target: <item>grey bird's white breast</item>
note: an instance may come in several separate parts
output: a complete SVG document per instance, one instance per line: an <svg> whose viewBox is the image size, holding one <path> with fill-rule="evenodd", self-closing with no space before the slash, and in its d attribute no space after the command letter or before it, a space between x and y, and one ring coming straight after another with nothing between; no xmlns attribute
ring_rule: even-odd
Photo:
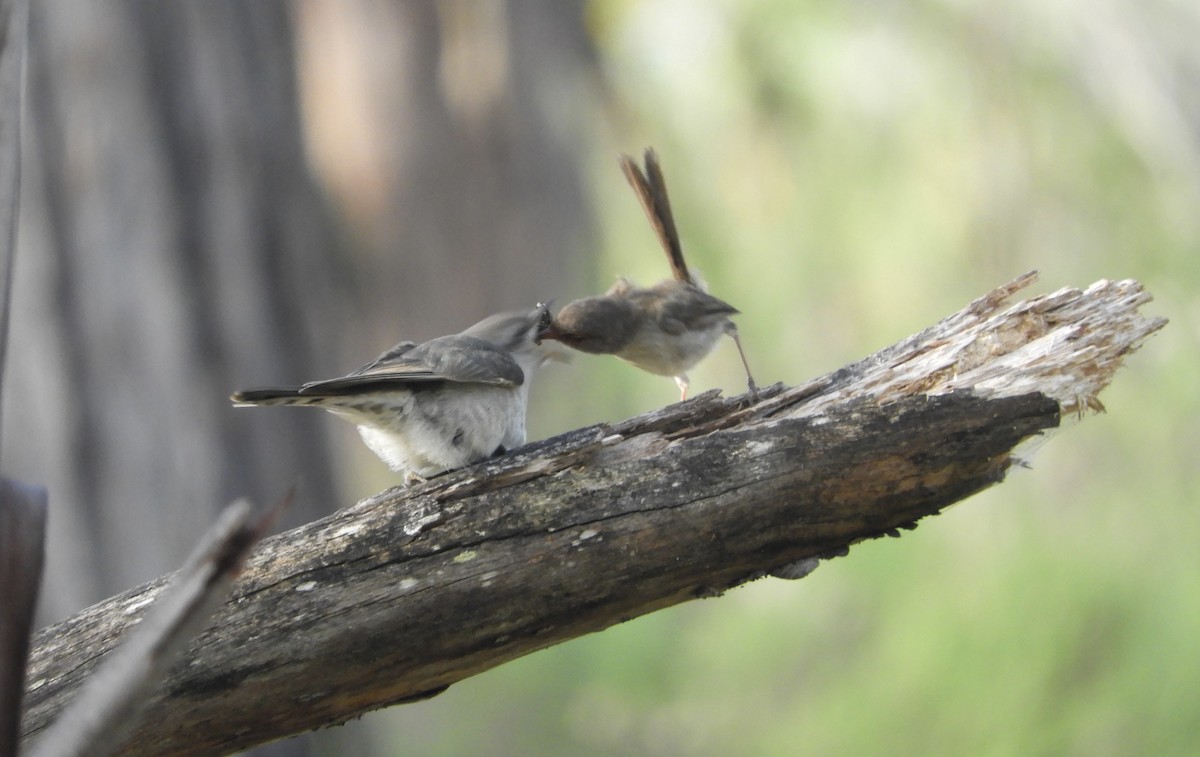
<svg viewBox="0 0 1200 757"><path fill-rule="evenodd" d="M327 408L355 423L365 444L395 471L408 471L426 478L489 457L501 447L509 450L525 443L525 416L527 386L503 387L474 384L448 383L440 387L416 392L403 390L345 399L359 401Z"/></svg>

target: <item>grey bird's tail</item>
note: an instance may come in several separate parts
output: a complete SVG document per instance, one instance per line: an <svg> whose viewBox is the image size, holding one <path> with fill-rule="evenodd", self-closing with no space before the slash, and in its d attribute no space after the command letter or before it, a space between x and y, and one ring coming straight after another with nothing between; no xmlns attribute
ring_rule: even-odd
<svg viewBox="0 0 1200 757"><path fill-rule="evenodd" d="M262 388L239 391L234 392L230 397L235 407L299 405L310 405L320 402L321 396L305 395L300 394L301 387L284 387L280 388Z"/></svg>

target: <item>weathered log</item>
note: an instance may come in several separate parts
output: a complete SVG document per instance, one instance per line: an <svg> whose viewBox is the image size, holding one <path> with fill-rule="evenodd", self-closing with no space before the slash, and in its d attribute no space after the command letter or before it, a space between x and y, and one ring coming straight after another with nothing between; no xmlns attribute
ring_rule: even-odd
<svg viewBox="0 0 1200 757"><path fill-rule="evenodd" d="M1099 282L1085 291L1067 289L1005 307L1009 296L1035 278L1030 273L921 333L804 387L772 387L758 396L723 399L712 393L625 422L581 429L416 486L389 490L331 516L267 540L251 559L233 594L162 685L125 754L219 754L346 719L382 706L433 695L453 683L524 654L689 599L712 596L773 571L796 577L860 540L890 534L1000 480L1022 453L1017 445L1058 425L1061 413L1081 416L1127 355L1166 322L1137 313L1149 297L1135 281ZM27 737L43 729L161 587L165 578L114 597L38 634L31 663L25 725Z"/></svg>

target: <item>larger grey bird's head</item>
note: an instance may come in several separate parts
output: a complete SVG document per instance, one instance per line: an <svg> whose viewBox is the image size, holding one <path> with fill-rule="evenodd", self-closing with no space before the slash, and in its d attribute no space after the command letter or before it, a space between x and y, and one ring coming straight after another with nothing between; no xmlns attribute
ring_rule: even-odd
<svg viewBox="0 0 1200 757"><path fill-rule="evenodd" d="M539 337L551 322L550 303L540 303L531 310L500 313L487 317L463 331L461 335L482 339L510 353L527 373L550 360L564 362L569 359L567 352L550 345L542 345Z"/></svg>

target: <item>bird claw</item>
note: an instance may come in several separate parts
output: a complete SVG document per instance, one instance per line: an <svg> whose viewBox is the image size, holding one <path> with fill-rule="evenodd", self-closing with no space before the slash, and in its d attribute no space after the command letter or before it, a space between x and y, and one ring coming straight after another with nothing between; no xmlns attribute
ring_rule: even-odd
<svg viewBox="0 0 1200 757"><path fill-rule="evenodd" d="M427 478L413 471L407 471L404 476L404 481L406 486L411 486L420 483L425 483L429 480Z"/></svg>

